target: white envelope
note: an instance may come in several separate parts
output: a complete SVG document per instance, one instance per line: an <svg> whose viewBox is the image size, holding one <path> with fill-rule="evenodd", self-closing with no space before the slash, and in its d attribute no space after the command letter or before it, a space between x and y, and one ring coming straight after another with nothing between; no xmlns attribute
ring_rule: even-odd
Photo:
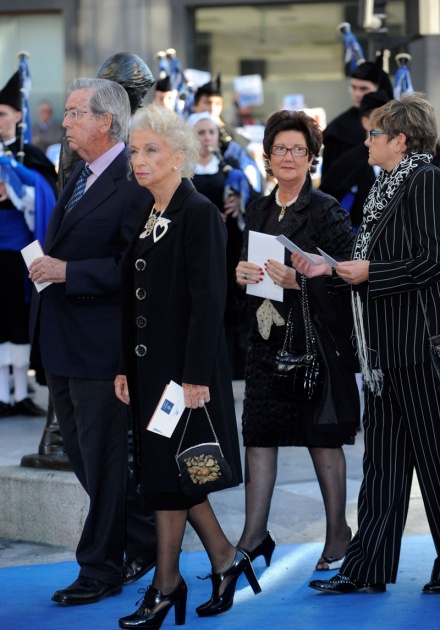
<svg viewBox="0 0 440 630"><path fill-rule="evenodd" d="M284 248L277 240L275 236L265 234L253 231L249 231L248 252L248 261L257 264L264 269L264 265L268 259L274 259L284 264ZM278 285L276 285L266 272L262 280L256 284L246 285L247 294L283 302L284 289Z"/></svg>
<svg viewBox="0 0 440 630"><path fill-rule="evenodd" d="M147 430L161 435L165 437L171 437L176 427L185 408L184 401L183 388L172 380L165 388L154 413L147 426Z"/></svg>
<svg viewBox="0 0 440 630"><path fill-rule="evenodd" d="M43 250L39 241L37 239L21 250L22 255L28 270L31 263L36 259L44 256ZM42 291L43 289L53 283L51 282L44 282L42 283L34 282L34 285L38 292Z"/></svg>

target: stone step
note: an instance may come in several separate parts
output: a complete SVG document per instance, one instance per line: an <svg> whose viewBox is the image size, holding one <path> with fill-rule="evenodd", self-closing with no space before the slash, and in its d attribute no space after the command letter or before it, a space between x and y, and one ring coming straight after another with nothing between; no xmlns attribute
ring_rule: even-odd
<svg viewBox="0 0 440 630"><path fill-rule="evenodd" d="M87 495L72 472L39 469L16 466L1 466L0 471L0 537L20 541L30 541L43 544L58 545L71 549L75 549L79 540L89 508Z"/></svg>

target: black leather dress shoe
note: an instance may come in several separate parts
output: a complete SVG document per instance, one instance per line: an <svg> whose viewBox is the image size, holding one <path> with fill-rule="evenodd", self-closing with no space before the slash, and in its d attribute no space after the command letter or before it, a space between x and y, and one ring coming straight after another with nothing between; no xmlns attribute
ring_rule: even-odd
<svg viewBox="0 0 440 630"><path fill-rule="evenodd" d="M80 576L77 580L64 590L56 591L51 600L63 605L81 605L95 603L105 598L119 594L122 590L122 586L110 585L94 579Z"/></svg>
<svg viewBox="0 0 440 630"><path fill-rule="evenodd" d="M125 558L123 562L123 584L125 585L130 584L138 580L156 566L156 558L141 556L134 558Z"/></svg>
<svg viewBox="0 0 440 630"><path fill-rule="evenodd" d="M344 594L360 592L369 593L380 593L386 591L386 585L382 583L376 584L364 583L346 576L338 574L329 580L314 580L309 583L310 587L325 593L336 594Z"/></svg>
<svg viewBox="0 0 440 630"><path fill-rule="evenodd" d="M431 580L429 583L425 584L422 590L423 593L434 594L440 594L440 580Z"/></svg>
<svg viewBox="0 0 440 630"><path fill-rule="evenodd" d="M0 401L0 418L5 417L9 417L14 415L13 408L10 404Z"/></svg>
<svg viewBox="0 0 440 630"><path fill-rule="evenodd" d="M25 398L14 405L12 409L14 415L20 415L36 417L46 416L46 411L42 408L37 405L29 398Z"/></svg>

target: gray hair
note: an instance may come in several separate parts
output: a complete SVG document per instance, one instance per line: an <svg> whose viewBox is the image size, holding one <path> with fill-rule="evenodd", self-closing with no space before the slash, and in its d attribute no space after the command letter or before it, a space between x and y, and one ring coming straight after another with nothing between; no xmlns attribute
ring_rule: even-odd
<svg viewBox="0 0 440 630"><path fill-rule="evenodd" d="M112 116L112 120L109 132L110 137L116 142L126 142L128 137L129 123L131 111L129 98L125 89L119 84L113 81L105 79L89 78L77 78L69 86L67 92L68 95L75 91L82 90L92 90L89 103L90 108L94 116L99 116L109 112Z"/></svg>
<svg viewBox="0 0 440 630"><path fill-rule="evenodd" d="M177 151L182 150L184 154L184 161L181 171L182 177L188 178L192 178L195 167L199 161L200 145L195 132L193 128L187 125L185 121L174 112L165 108L150 104L137 110L132 119L130 133L148 128L159 135L163 136L173 151Z"/></svg>
<svg viewBox="0 0 440 630"><path fill-rule="evenodd" d="M436 154L437 128L434 107L426 100L425 95L419 92L411 94L404 95L401 100L391 100L374 112L370 120L370 126L373 130L376 126L387 133L390 139L395 137L402 132L406 138L406 153L425 153Z"/></svg>

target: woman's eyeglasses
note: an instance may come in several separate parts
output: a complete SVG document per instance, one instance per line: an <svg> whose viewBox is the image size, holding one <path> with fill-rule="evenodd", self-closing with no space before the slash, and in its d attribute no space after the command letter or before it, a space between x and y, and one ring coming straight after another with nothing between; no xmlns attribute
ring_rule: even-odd
<svg viewBox="0 0 440 630"><path fill-rule="evenodd" d="M285 156L289 150L293 158L294 157L303 157L307 156L309 152L306 147L295 146L290 148L282 145L275 145L271 147L271 154L278 156Z"/></svg>
<svg viewBox="0 0 440 630"><path fill-rule="evenodd" d="M388 135L386 132L378 130L370 130L369 133L369 139L371 143L373 141L373 137L379 135Z"/></svg>

